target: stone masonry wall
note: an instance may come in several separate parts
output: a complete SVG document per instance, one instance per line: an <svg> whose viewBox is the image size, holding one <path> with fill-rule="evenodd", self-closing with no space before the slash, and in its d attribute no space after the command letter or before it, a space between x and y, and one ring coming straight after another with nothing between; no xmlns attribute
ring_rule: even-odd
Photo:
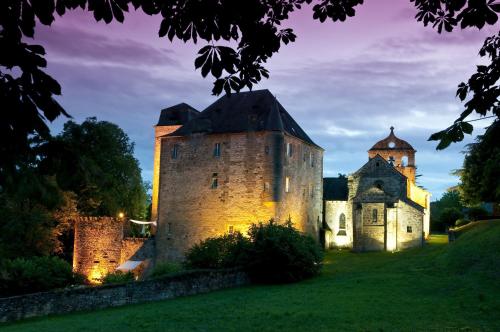
<svg viewBox="0 0 500 332"><path fill-rule="evenodd" d="M75 223L74 251L73 264L74 271L81 273L87 277L92 282L99 282L101 278L110 272L112 272L119 266L121 259L121 245L123 237L123 220L109 217L81 217Z"/></svg>
<svg viewBox="0 0 500 332"><path fill-rule="evenodd" d="M0 322L8 322L33 317L67 313L84 310L93 310L144 302L155 301L209 292L215 290L245 285L249 283L248 275L240 271L229 270L227 271L194 271L175 276L117 285L110 285L95 287L86 287L74 289L66 289L6 298L0 298Z"/></svg>
<svg viewBox="0 0 500 332"><path fill-rule="evenodd" d="M322 192L321 180L322 166L321 150L311 146L312 157L316 159L316 167L305 167L302 154L310 151L303 147L305 143L277 132L248 132L225 134L196 134L189 137L165 137L162 142L159 208L159 222L157 232L157 261L182 260L186 250L201 240L233 231L239 231L245 235L250 224L275 218L283 222L289 215L299 229L312 233L317 229L317 217L321 218ZM289 141L295 145L290 160L285 160L285 144ZM220 143L220 156L214 156L215 143ZM285 180L288 176L290 181L290 191L285 193ZM312 197L304 197L304 189L311 187ZM171 152L175 145L178 149L178 157L173 159ZM217 178L217 189L211 186L213 178Z"/></svg>
<svg viewBox="0 0 500 332"><path fill-rule="evenodd" d="M352 215L348 207L349 205L347 201L325 201L325 220L328 225L332 231L332 243L328 245L328 247L347 248L352 248L353 242L353 228ZM340 217L343 212L346 219L346 228L345 233L339 233L339 223Z"/></svg>

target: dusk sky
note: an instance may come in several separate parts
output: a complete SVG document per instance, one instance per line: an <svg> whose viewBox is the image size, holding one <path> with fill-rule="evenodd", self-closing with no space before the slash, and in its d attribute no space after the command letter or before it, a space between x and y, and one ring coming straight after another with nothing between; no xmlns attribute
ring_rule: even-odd
<svg viewBox="0 0 500 332"><path fill-rule="evenodd" d="M416 151L417 174L422 174L419 183L431 191L435 200L449 187L457 184L458 179L450 175L451 170L461 167L463 156L461 152L472 137L443 151L435 151L436 142L427 142L429 135L448 126L457 118L463 107L455 97L456 86L470 76L481 61L477 54L486 36L493 35L493 29L458 31L441 35L413 19L417 11L408 0L368 0L348 22L338 23L313 21L311 8L305 7L287 22L299 37L295 43L284 47L267 63L272 77L258 85L256 89L268 88L315 142L324 148L324 176L335 176L339 173L353 173L367 161L367 150L377 141L389 135L389 126L394 126L396 135L412 144ZM218 98L211 95L212 78L203 79L193 66L197 51L206 44L171 42L158 36L160 18L133 11L126 16L124 24L96 23L90 13L75 11L57 19L51 27L38 26L35 40L46 47L49 73L61 83L64 95L58 99L78 123L91 116L119 124L136 144L135 155L139 159L145 181L152 181L154 130L161 109L184 101L201 111ZM474 122L474 135L481 133L481 129L489 124L488 120ZM51 126L55 135L67 119L61 116Z"/></svg>

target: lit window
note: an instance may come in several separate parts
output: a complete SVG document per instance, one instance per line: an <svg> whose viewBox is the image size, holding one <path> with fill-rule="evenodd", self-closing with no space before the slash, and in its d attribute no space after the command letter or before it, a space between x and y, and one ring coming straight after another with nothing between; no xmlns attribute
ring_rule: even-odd
<svg viewBox="0 0 500 332"><path fill-rule="evenodd" d="M234 234L234 227L235 226L231 225L229 226L228 227L228 232L230 235Z"/></svg>
<svg viewBox="0 0 500 332"><path fill-rule="evenodd" d="M285 192L288 192L286 193L290 192L290 179L291 178L287 177L285 179Z"/></svg>
<svg viewBox="0 0 500 332"><path fill-rule="evenodd" d="M176 159L178 158L178 154L179 146L178 144L174 144L173 148L172 149L172 155L171 153L172 159Z"/></svg>
<svg viewBox="0 0 500 332"><path fill-rule="evenodd" d="M220 157L220 143L215 143L214 148L214 149L213 153L214 157Z"/></svg>
<svg viewBox="0 0 500 332"><path fill-rule="evenodd" d="M291 143L286 143L286 155L289 157L291 157L293 152L293 147Z"/></svg>
<svg viewBox="0 0 500 332"><path fill-rule="evenodd" d="M269 192L270 190L270 184L269 182L265 182L264 185L264 190L265 192Z"/></svg>
<svg viewBox="0 0 500 332"><path fill-rule="evenodd" d="M218 186L218 175L217 173L213 173L211 181L211 189L216 189Z"/></svg>
<svg viewBox="0 0 500 332"><path fill-rule="evenodd" d="M412 226L407 226L407 233L412 233Z"/></svg>
<svg viewBox="0 0 500 332"><path fill-rule="evenodd" d="M377 223L378 221L378 213L377 209L373 209L372 212L372 221L373 223Z"/></svg>

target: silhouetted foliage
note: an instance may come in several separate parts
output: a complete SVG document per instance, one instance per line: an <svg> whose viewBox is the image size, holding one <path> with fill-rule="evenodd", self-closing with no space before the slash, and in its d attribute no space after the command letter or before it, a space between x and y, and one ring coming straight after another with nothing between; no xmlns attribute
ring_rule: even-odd
<svg viewBox="0 0 500 332"><path fill-rule="evenodd" d="M80 275L73 273L71 265L62 259L55 257L34 257L30 258L18 258L10 260L4 260L0 262L0 296L7 296L44 291L52 289L65 287L76 284L83 284L84 278Z"/></svg>
<svg viewBox="0 0 500 332"><path fill-rule="evenodd" d="M244 237L239 233L227 234L217 237L208 238L195 245L189 249L186 255L186 267L190 268L211 269L229 268L243 266L247 260L246 257L250 243L248 239Z"/></svg>
<svg viewBox="0 0 500 332"><path fill-rule="evenodd" d="M139 164L133 155L134 145L124 131L115 124L104 121L98 121L94 118L89 118L80 125L70 120L65 124L62 132L51 141L64 148L67 152L61 156L49 159L41 166L56 175L58 184L63 190L75 193L77 198L77 207L80 214L89 215L101 215L116 216L119 212L123 212L128 216L134 218L145 218L147 205L146 187L142 180Z"/></svg>
<svg viewBox="0 0 500 332"><path fill-rule="evenodd" d="M441 217L440 217L442 224L446 225L448 227L454 226L456 224L457 220L461 219L465 216L464 215L460 210L454 207L450 207L452 208L445 208L441 214Z"/></svg>
<svg viewBox="0 0 500 332"><path fill-rule="evenodd" d="M475 206L468 209L467 210L467 214L468 218L472 221L477 221L484 217L488 216L488 212L483 208L479 206Z"/></svg>
<svg viewBox="0 0 500 332"><path fill-rule="evenodd" d="M135 278L133 273L129 271L128 272L116 271L115 272L109 273L102 280L103 284L117 284L131 282L135 281Z"/></svg>
<svg viewBox="0 0 500 332"><path fill-rule="evenodd" d="M303 5L312 4L313 18L323 22L329 19L342 22L355 15L355 7L362 4L364 0L251 0L245 1L223 0L47 0L43 2L26 0L2 0L0 4L0 61L0 102L6 111L0 126L1 154L0 171L0 184L11 173L16 172L16 164L23 155L31 153L31 147L27 139L33 134L47 140L50 134L45 120L52 121L61 114L69 116L53 97L61 94L61 88L57 81L41 70L47 66L44 48L40 45L29 45L26 40L34 37L36 21L44 25L51 25L56 15L63 16L67 11L79 8L92 12L95 19L109 23L113 21L123 22L127 11L132 7L149 15L158 15L162 17L158 36L197 43L202 40L208 44L201 48L195 61L195 68L200 69L203 78L210 74L215 80L212 92L217 95L223 92L238 91L245 87L251 88L269 74L264 65L271 56L279 51L280 47L295 41L296 36L293 30L282 26L292 12L301 9ZM439 148L444 148L452 141L461 141L464 132L469 133L473 128L464 121L465 117L474 111L482 115L489 111L498 116L498 86L495 86L499 73L498 45L500 37L494 36L487 40L480 53L491 58L490 66L479 66L477 73L459 87L458 95L463 101L469 93L471 98L466 104L466 109L452 127L433 135L431 139L440 140ZM474 27L479 28L496 23L500 5L491 0L458 1L440 0L412 0L418 11L416 19L425 25L432 24L438 32L449 31L459 25L462 29ZM215 44L221 41L233 42L234 48Z"/></svg>
<svg viewBox="0 0 500 332"><path fill-rule="evenodd" d="M455 221L454 219L452 225L448 224L448 221L444 221L442 217L443 212L447 209L452 209L462 211L464 208L459 192L457 190L453 190L444 193L440 199L436 201L431 203L431 230L441 232L445 231L448 226L454 225Z"/></svg>
<svg viewBox="0 0 500 332"><path fill-rule="evenodd" d="M476 138L476 142L468 145L464 161L463 168L459 172L461 180L460 190L465 202L470 205L478 204L482 202L500 202L500 120L497 120L488 128L484 134Z"/></svg>
<svg viewBox="0 0 500 332"><path fill-rule="evenodd" d="M252 245L248 254L248 262L246 267L253 281L261 283L281 283L296 282L317 275L320 271L322 266L323 252L318 243L311 237L300 233L297 229L294 228L290 220L285 224L281 225L276 223L271 219L269 223L253 224L249 231L249 234Z"/></svg>

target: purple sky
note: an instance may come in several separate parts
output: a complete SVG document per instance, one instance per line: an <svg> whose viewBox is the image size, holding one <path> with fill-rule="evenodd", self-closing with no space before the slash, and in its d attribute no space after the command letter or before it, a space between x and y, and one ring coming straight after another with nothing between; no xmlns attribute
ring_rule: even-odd
<svg viewBox="0 0 500 332"><path fill-rule="evenodd" d="M463 156L460 152L471 138L440 152L435 151L436 142L426 142L430 134L446 127L459 115L462 106L455 97L456 86L470 76L481 61L477 54L486 36L493 34L493 29L458 31L442 35L414 20L415 10L409 1L371 0L358 9L355 17L343 23L313 21L311 8L306 8L292 16L287 25L295 30L299 38L292 45L284 46L267 64L272 76L255 87L269 89L316 143L324 148L324 175L329 176L354 172L367 161L367 150L377 141L388 135L390 126L394 125L396 135L412 144L417 150L416 161L421 184L430 190L436 200L447 188L457 183L457 178L450 175L451 170L461 167ZM38 27L35 39L47 47L48 71L63 85L63 96L58 100L78 123L90 116L116 123L125 130L136 145L136 156L140 161L144 179L151 182L152 175L154 126L161 108L185 102L201 111L216 99L211 93L212 79L204 79L194 69L195 54L204 44L192 45L158 38L159 18L133 12L127 14L124 24L95 22L90 14L77 10L57 19L51 27ZM66 119L61 117L51 125L55 134L59 131ZM483 120L474 123L477 135L490 122Z"/></svg>

